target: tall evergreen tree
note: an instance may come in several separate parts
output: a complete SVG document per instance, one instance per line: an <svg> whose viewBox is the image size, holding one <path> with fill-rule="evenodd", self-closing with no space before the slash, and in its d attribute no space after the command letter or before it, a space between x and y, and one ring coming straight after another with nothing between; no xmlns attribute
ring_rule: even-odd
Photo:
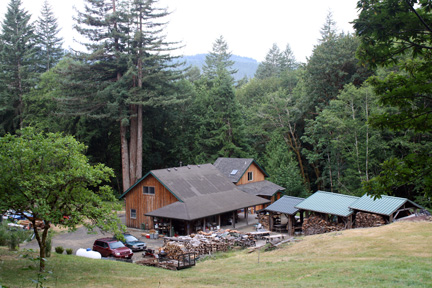
<svg viewBox="0 0 432 288"><path fill-rule="evenodd" d="M264 62L260 63L255 74L255 77L259 79L263 79L271 77L275 77L279 76L281 71L282 57L282 53L281 53L279 48L275 42L272 47L268 52L266 56Z"/></svg>
<svg viewBox="0 0 432 288"><path fill-rule="evenodd" d="M222 74L229 74L234 82L232 75L238 72L237 70L232 68L234 62L231 58L232 54L228 49L228 45L221 35L213 44L212 51L206 55L205 64L203 67L203 73L208 79L212 80L217 77L221 77Z"/></svg>
<svg viewBox="0 0 432 288"><path fill-rule="evenodd" d="M296 69L298 65L289 44L288 43L284 51L280 51L279 47L274 43L272 47L268 52L264 62L260 63L255 74L255 78L262 79L273 77L280 77L283 72L291 71Z"/></svg>
<svg viewBox="0 0 432 288"><path fill-rule="evenodd" d="M167 43L161 33L165 23L161 21L169 14L165 9L156 8L157 1L131 0L113 0L107 1L87 0L83 12L78 12L76 30L89 40L85 44L87 52L81 52L77 54L76 61L72 61L67 70L59 69L58 73L66 75L63 85L67 98L62 99L63 110L71 114L76 113L86 117L92 117L103 118L118 122L120 127L123 190L127 189L142 176L143 126L143 106L152 109L170 104L177 103L174 87L169 83L179 77L179 73L173 70L172 59L168 52L174 49L172 43Z"/></svg>
<svg viewBox="0 0 432 288"><path fill-rule="evenodd" d="M37 50L33 24L30 21L31 15L21 7L22 5L21 0L10 0L5 18L2 24L2 32L0 36L0 86L4 87L0 91L0 128L1 134L8 132L13 133L18 129L23 127L24 111L24 95L30 91L35 85L37 78L35 58L35 54Z"/></svg>
<svg viewBox="0 0 432 288"><path fill-rule="evenodd" d="M239 105L235 97L232 74L236 72L230 66L234 64L230 59L231 55L228 51L228 46L221 36L213 45L213 50L206 58L206 65L204 68L204 77L200 84L199 93L197 103L200 108L201 117L199 123L199 127L197 135L197 162L206 162L215 160L218 157L240 157L245 156L245 151L248 150L248 146L245 142L243 122Z"/></svg>
<svg viewBox="0 0 432 288"><path fill-rule="evenodd" d="M299 197L304 197L307 191L305 189L297 162L294 157L293 153L289 149L284 140L281 131L275 130L270 137L271 139L266 146L266 153L264 161L266 169L270 176L269 180L287 189L283 192L287 195Z"/></svg>
<svg viewBox="0 0 432 288"><path fill-rule="evenodd" d="M41 11L41 15L37 22L36 31L38 38L39 54L39 58L38 60L41 67L42 71L48 71L57 64L59 60L63 57L64 53L62 46L63 42L62 38L58 36L60 30L58 26L57 20L52 11L52 8L46 0L45 0Z"/></svg>

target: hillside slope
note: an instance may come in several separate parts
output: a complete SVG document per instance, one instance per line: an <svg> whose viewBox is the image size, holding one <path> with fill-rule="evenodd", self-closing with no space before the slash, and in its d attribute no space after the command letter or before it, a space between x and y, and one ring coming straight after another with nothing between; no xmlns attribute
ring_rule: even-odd
<svg viewBox="0 0 432 288"><path fill-rule="evenodd" d="M231 60L234 61L233 69L238 70L238 72L233 75L235 80L237 81L246 77L249 79L253 78L257 69L259 64L256 60L251 58L238 56L236 55L232 55ZM206 54L196 54L198 55L187 56L183 56L176 61L182 62L186 62L186 66L194 66L199 67L202 73L202 68L205 63Z"/></svg>
<svg viewBox="0 0 432 288"><path fill-rule="evenodd" d="M432 287L432 222L400 222L376 228L358 229L304 237L301 241L267 252L263 250L250 253L245 250L235 251L219 254L212 260L201 261L194 268L178 271L173 271L112 261L95 260L65 255L53 255L47 262L48 269L52 271L44 285L51 287L229 287L407 287ZM13 287L35 287L29 279L36 276L36 271L23 269L32 263L4 249L0 249L0 284Z"/></svg>

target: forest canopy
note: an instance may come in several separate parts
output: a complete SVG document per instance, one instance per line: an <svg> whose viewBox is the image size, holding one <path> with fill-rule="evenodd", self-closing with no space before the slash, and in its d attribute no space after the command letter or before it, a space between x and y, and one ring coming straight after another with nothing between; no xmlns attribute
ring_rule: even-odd
<svg viewBox="0 0 432 288"><path fill-rule="evenodd" d="M318 190L361 196L366 192L373 195L387 194L406 197L426 206L431 207L432 168L431 147L431 41L432 13L430 1L395 0L375 1L366 0L358 1L358 18L353 21L354 34L339 31L331 13L326 18L310 57L303 64L297 60L289 44L284 47L272 46L253 77L237 80L233 76L236 72L228 43L222 35L210 43L203 67L184 67L173 54L183 44L166 42L163 33L169 12L154 0L86 0L86 7L77 13L74 29L83 36L84 51L67 51L62 48L63 39L59 37L56 17L47 3L41 9L41 17L33 23L20 0L10 0L0 31L0 136L15 135L22 129L29 126L41 131L73 136L88 147L85 152L91 163L102 163L115 171L110 185L119 196L149 170L191 164L211 163L219 157L253 157L271 175L269 180L286 188L286 195L305 196Z"/></svg>

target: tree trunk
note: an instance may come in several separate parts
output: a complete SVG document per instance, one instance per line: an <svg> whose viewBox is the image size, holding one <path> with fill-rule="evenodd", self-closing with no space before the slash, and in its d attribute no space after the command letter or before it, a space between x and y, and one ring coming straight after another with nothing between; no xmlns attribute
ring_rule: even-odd
<svg viewBox="0 0 432 288"><path fill-rule="evenodd" d="M137 110L137 106L135 105L130 105L130 129L129 152L129 172L130 184L133 185L137 180L136 176L137 158L137 141L138 135Z"/></svg>
<svg viewBox="0 0 432 288"><path fill-rule="evenodd" d="M42 233L42 235L40 235L35 223L35 219L33 222L32 220L33 230L35 234L35 237L38 243L40 251L39 258L39 271L44 273L45 269L45 264L46 258L45 260L46 253L45 255L46 245L46 241L48 233L48 232L50 225L46 223Z"/></svg>
<svg viewBox="0 0 432 288"><path fill-rule="evenodd" d="M136 166L136 178L139 179L142 177L142 165L143 151L142 147L143 137L143 131L142 109L142 105L138 105L137 116L137 146L136 159L137 157Z"/></svg>
<svg viewBox="0 0 432 288"><path fill-rule="evenodd" d="M120 122L121 150L122 169L123 187L123 192L124 192L131 186L130 182L129 171L129 155L126 131L128 129L121 123Z"/></svg>

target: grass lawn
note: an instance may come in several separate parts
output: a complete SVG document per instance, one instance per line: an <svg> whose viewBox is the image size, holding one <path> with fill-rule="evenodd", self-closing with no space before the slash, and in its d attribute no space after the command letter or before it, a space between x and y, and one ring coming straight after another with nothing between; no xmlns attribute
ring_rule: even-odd
<svg viewBox="0 0 432 288"><path fill-rule="evenodd" d="M193 268L177 271L173 271L113 261L95 260L68 255L58 255L54 253L47 263L47 269L52 272L42 284L49 287L263 287L267 288L272 287L432 287L432 222L399 222L377 228L358 229L304 237L302 241L286 245L275 250L249 253L245 250L226 252L211 259L200 262ZM5 248L0 248L0 284L9 287L37 287L31 279L37 279L37 270L33 262L20 256L26 252L10 252Z"/></svg>

